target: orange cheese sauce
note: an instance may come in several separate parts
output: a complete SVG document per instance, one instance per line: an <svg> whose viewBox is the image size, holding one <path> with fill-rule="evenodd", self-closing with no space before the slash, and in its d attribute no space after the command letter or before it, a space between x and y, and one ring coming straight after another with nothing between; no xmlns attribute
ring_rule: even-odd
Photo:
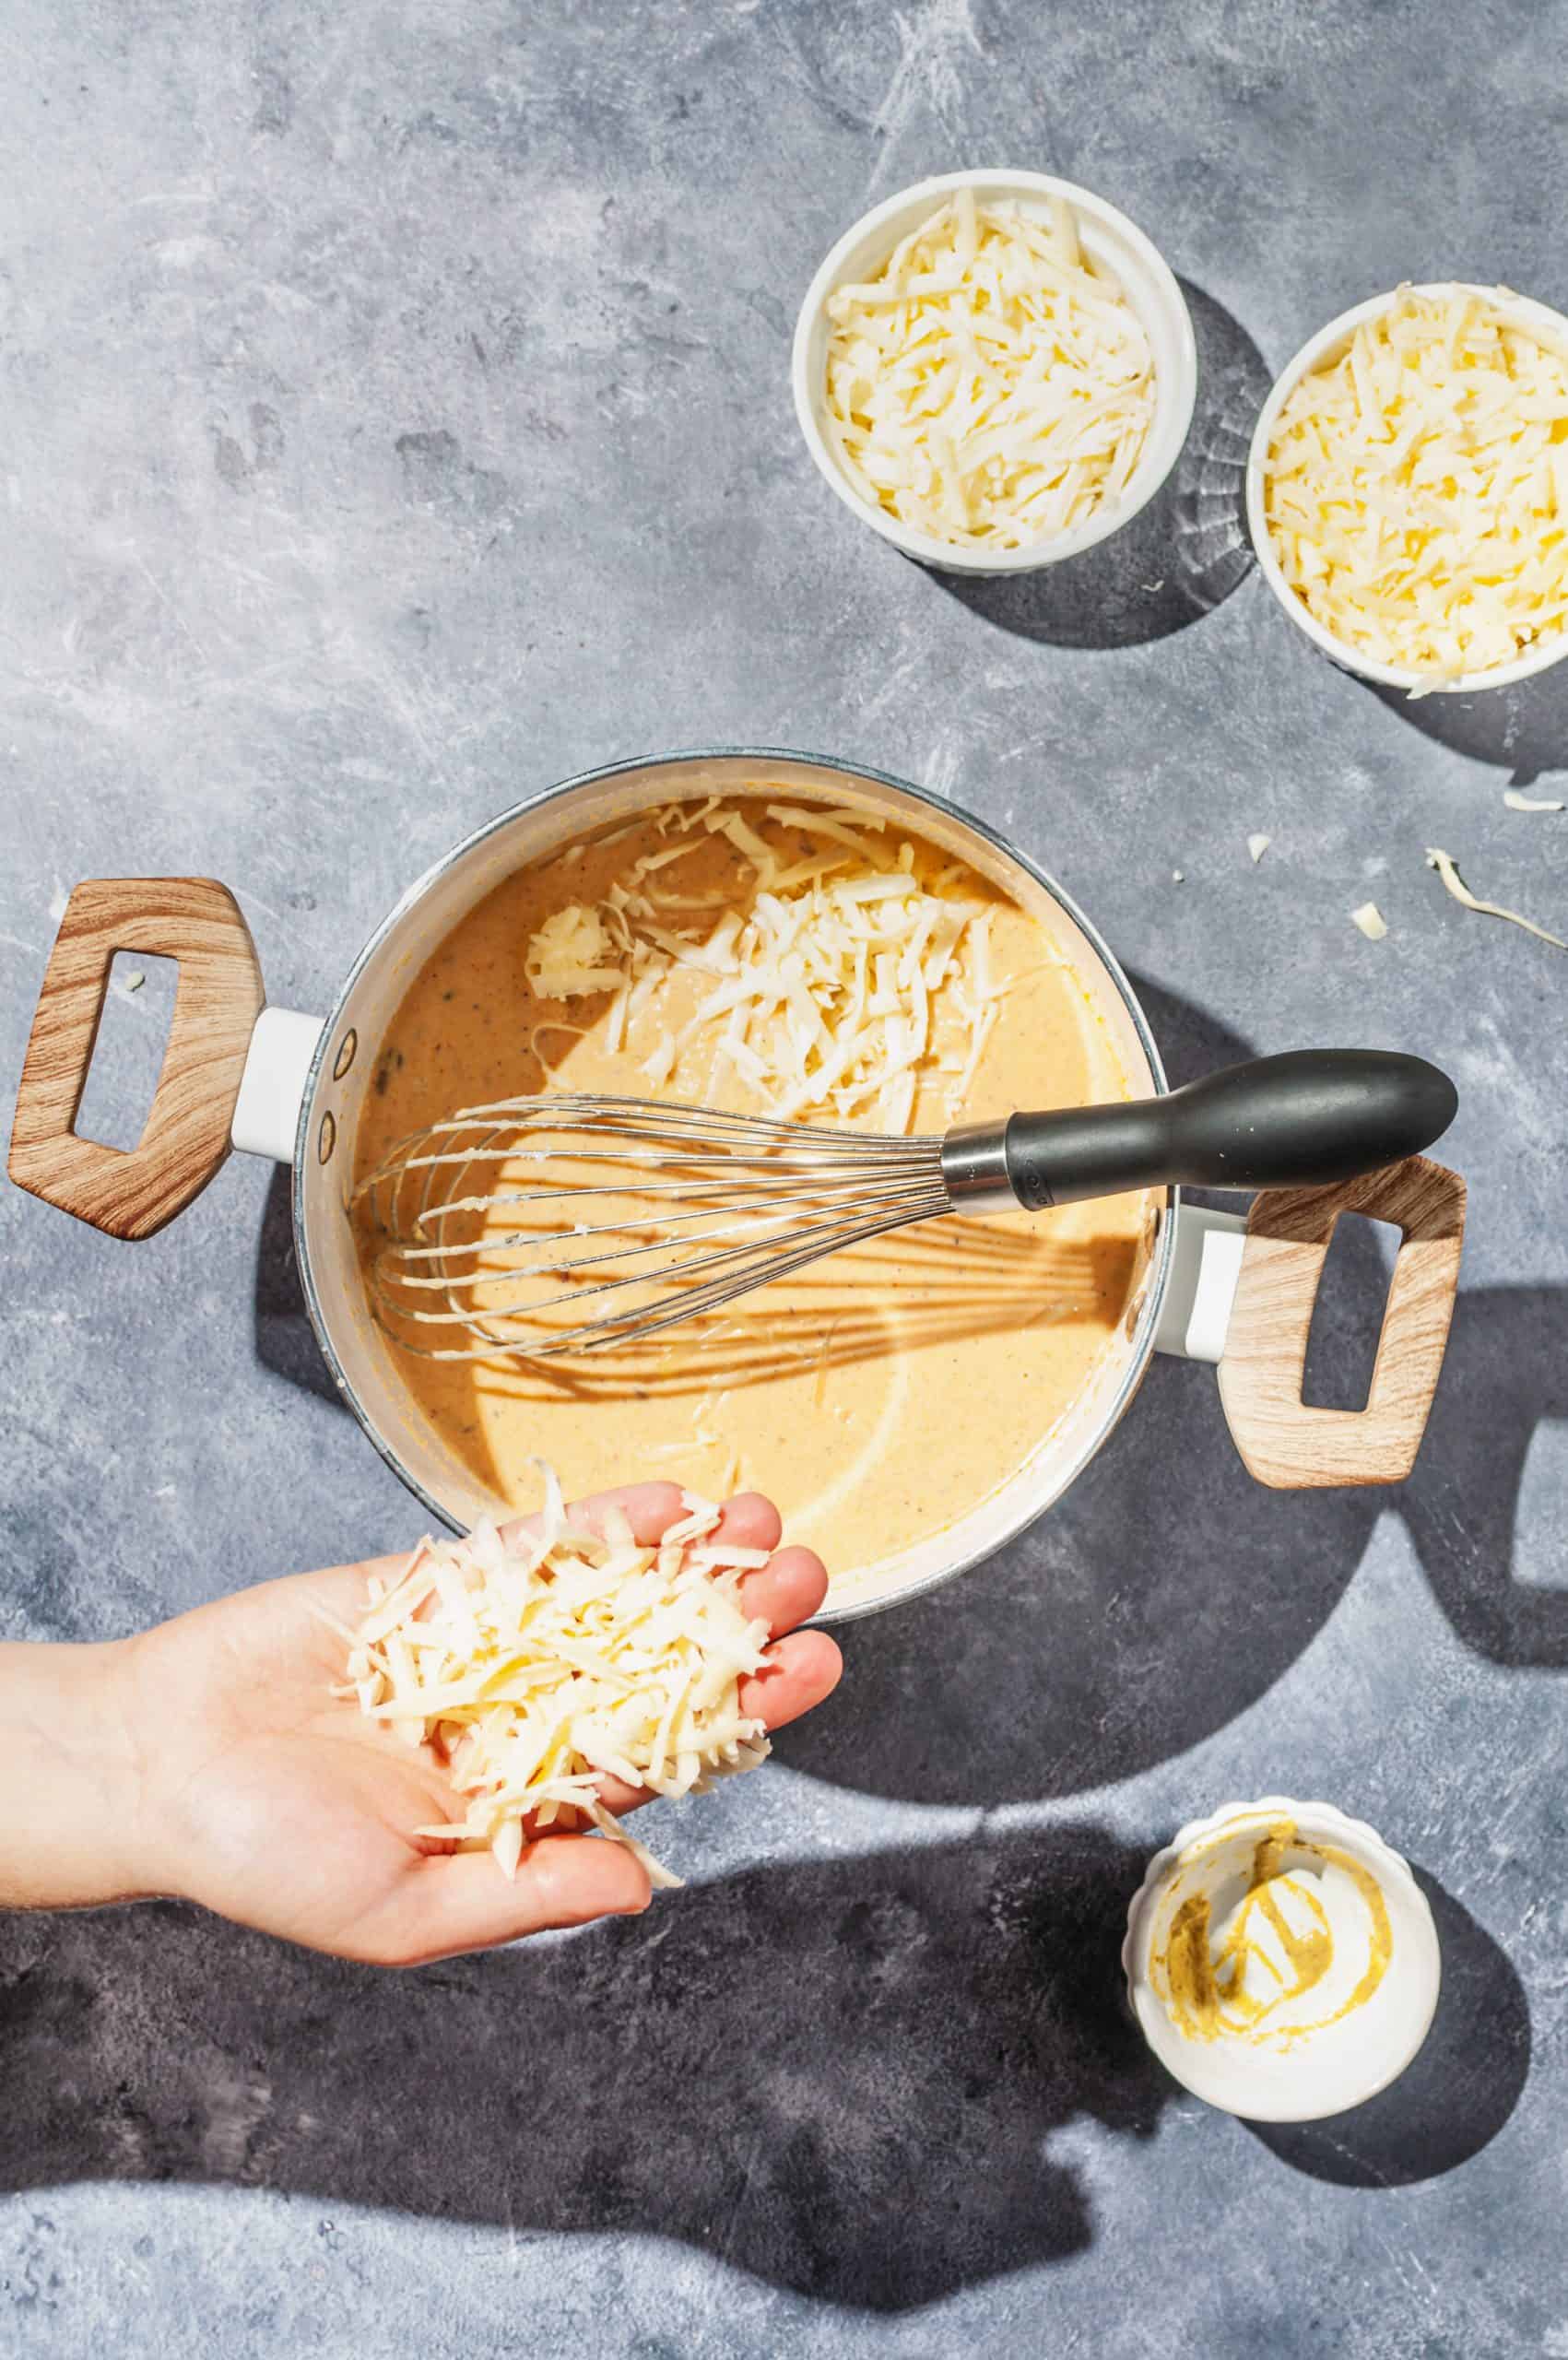
<svg viewBox="0 0 1568 2360"><path fill-rule="evenodd" d="M491 1493L512 1505L533 1503L537 1457L555 1466L569 1496L645 1477L673 1478L709 1496L753 1487L775 1499L790 1537L819 1548L840 1581L957 1522L1031 1459L1114 1345L1143 1270L1153 1202L1138 1194L1031 1217L944 1218L847 1250L692 1326L563 1360L397 1358L416 1410ZM512 876L464 918L415 977L380 1048L354 1142L357 1177L374 1169L407 1134L467 1106L550 1089L599 1091L759 1111L744 1084L713 1061L713 1027L699 1032L655 1091L643 1068L651 1048L685 1024L713 981L678 969L665 978L618 1048L607 1041L607 991L558 1000L539 997L525 973L530 943L544 921L568 903L595 904L646 855L671 844L653 820ZM916 840L915 870L925 886L988 906L992 976L1008 986L961 1106L951 1103L968 1028L933 996L933 1054L921 1069L910 1129L938 1134L954 1123L1126 1096L1126 1077L1083 982L1038 924L982 879ZM715 834L651 881L675 907L661 922L701 938L718 908L747 906L757 879L743 853ZM824 848L745 804L747 820L783 858ZM385 1237L364 1220L360 1245L368 1271Z"/></svg>

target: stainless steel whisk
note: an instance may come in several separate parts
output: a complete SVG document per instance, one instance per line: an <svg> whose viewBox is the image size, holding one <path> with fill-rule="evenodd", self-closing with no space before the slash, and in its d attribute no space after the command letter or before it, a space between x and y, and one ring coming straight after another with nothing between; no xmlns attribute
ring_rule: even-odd
<svg viewBox="0 0 1568 2360"><path fill-rule="evenodd" d="M1014 1116L936 1136L886 1137L624 1097L579 1093L522 1097L465 1110L410 1137L353 1191L356 1215L381 1238L371 1260L372 1299L382 1322L403 1349L440 1360L542 1359L626 1343L712 1312L845 1247L942 1215L1030 1210L1167 1185L1256 1189L1334 1184L1421 1150L1445 1130L1457 1106L1453 1083L1425 1061L1385 1052L1299 1051L1228 1068L1172 1093L1129 1103ZM463 1335L465 1342L427 1340L430 1329Z"/></svg>

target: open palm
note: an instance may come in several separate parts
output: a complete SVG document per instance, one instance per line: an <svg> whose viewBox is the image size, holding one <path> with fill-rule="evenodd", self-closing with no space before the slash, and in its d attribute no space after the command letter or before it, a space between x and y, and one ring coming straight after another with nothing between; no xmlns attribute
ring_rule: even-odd
<svg viewBox="0 0 1568 2360"><path fill-rule="evenodd" d="M369 1575L395 1576L403 1560L384 1558L265 1583L160 1625L129 1645L125 1709L141 1764L135 1838L145 1883L305 1945L381 1964L412 1964L647 1906L649 1879L631 1849L599 1836L550 1831L526 1846L514 1880L507 1882L491 1857L413 1835L416 1825L462 1814L440 1764L329 1693L345 1670L343 1643L312 1609L312 1600L351 1622L365 1605ZM821 1561L804 1548L779 1549L780 1519L772 1504L755 1493L730 1501L715 1539L776 1552L741 1580L744 1609L772 1634L765 1666L742 1685L743 1709L776 1729L820 1701L839 1677L839 1651L825 1633L796 1629L820 1605L827 1585ZM653 1482L597 1495L573 1512L586 1524L619 1504L646 1546L687 1511L677 1485ZM608 1780L604 1800L618 1812L643 1799Z"/></svg>

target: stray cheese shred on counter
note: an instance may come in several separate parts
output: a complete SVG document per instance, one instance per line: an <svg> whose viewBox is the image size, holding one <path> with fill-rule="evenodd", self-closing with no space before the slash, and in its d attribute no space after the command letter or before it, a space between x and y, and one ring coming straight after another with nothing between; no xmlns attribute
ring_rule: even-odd
<svg viewBox="0 0 1568 2360"><path fill-rule="evenodd" d="M1302 379L1282 407L1266 461L1265 504L1270 539L1286 581L1327 631L1379 663L1423 674L1416 691L1511 662L1568 620L1568 358L1507 318L1473 289L1429 297L1405 287L1385 314L1359 325L1342 356Z"/></svg>
<svg viewBox="0 0 1568 2360"><path fill-rule="evenodd" d="M1510 908L1477 897L1465 883L1451 855L1442 848L1427 848L1426 864L1436 870L1449 894L1467 909L1513 924L1558 950L1568 950L1568 942Z"/></svg>
<svg viewBox="0 0 1568 2360"><path fill-rule="evenodd" d="M664 1087L690 1042L711 1043L710 1096L735 1076L766 1115L784 1121L824 1112L843 1121L868 1114L886 1133L907 1132L922 1070L947 1070L953 1109L961 1105L1008 987L992 974L988 910L975 899L921 881L912 844L884 844L883 823L850 812L772 802L767 816L809 841L813 851L796 860L774 852L734 806L715 800L705 806L666 806L657 824L678 840L640 860L597 907L574 903L554 913L529 940L524 968L536 988L561 1000L612 991L603 1027L607 1045L619 1050L666 977L681 968L706 984L695 1010L678 1030L657 1024L643 1069L654 1091ZM757 887L746 910L726 907L694 932L671 875L696 832L722 833L754 868Z"/></svg>
<svg viewBox="0 0 1568 2360"><path fill-rule="evenodd" d="M679 1884L602 1804L598 1786L603 1774L668 1797L705 1791L714 1779L756 1766L770 1752L763 1723L740 1709L739 1683L762 1662L768 1625L746 1617L737 1597L742 1570L767 1563L767 1552L710 1543L721 1509L684 1493L688 1512L654 1547L640 1547L624 1515L609 1513L599 1533L572 1528L554 1471L545 1469L546 1505L536 1534L486 1525L456 1542L423 1541L390 1588L372 1577L369 1607L350 1640L347 1682L334 1692L444 1761L464 1815L413 1832L491 1850L507 1877L514 1875L527 1832L550 1828L565 1811L580 1812L642 1858L655 1884Z"/></svg>
<svg viewBox="0 0 1568 2360"><path fill-rule="evenodd" d="M1082 253L1070 207L1054 199L1043 221L1011 205L980 206L964 188L907 237L871 281L840 287L830 299L826 387L829 437L853 486L868 502L939 542L1016 549L1070 531L1125 493L1138 463L1155 408L1155 375L1146 333L1117 281Z"/></svg>

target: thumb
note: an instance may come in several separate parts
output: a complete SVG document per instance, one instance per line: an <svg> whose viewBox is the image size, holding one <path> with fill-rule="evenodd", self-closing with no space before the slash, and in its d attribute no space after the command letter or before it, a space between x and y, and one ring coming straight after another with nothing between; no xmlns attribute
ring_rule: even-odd
<svg viewBox="0 0 1568 2360"><path fill-rule="evenodd" d="M507 1880L489 1852L427 1856L417 1860L377 1920L360 1930L366 1955L383 1964L410 1965L505 1943L548 1929L582 1925L605 1916L641 1913L652 1898L648 1873L627 1845L600 1836L549 1835L525 1844L513 1879Z"/></svg>

